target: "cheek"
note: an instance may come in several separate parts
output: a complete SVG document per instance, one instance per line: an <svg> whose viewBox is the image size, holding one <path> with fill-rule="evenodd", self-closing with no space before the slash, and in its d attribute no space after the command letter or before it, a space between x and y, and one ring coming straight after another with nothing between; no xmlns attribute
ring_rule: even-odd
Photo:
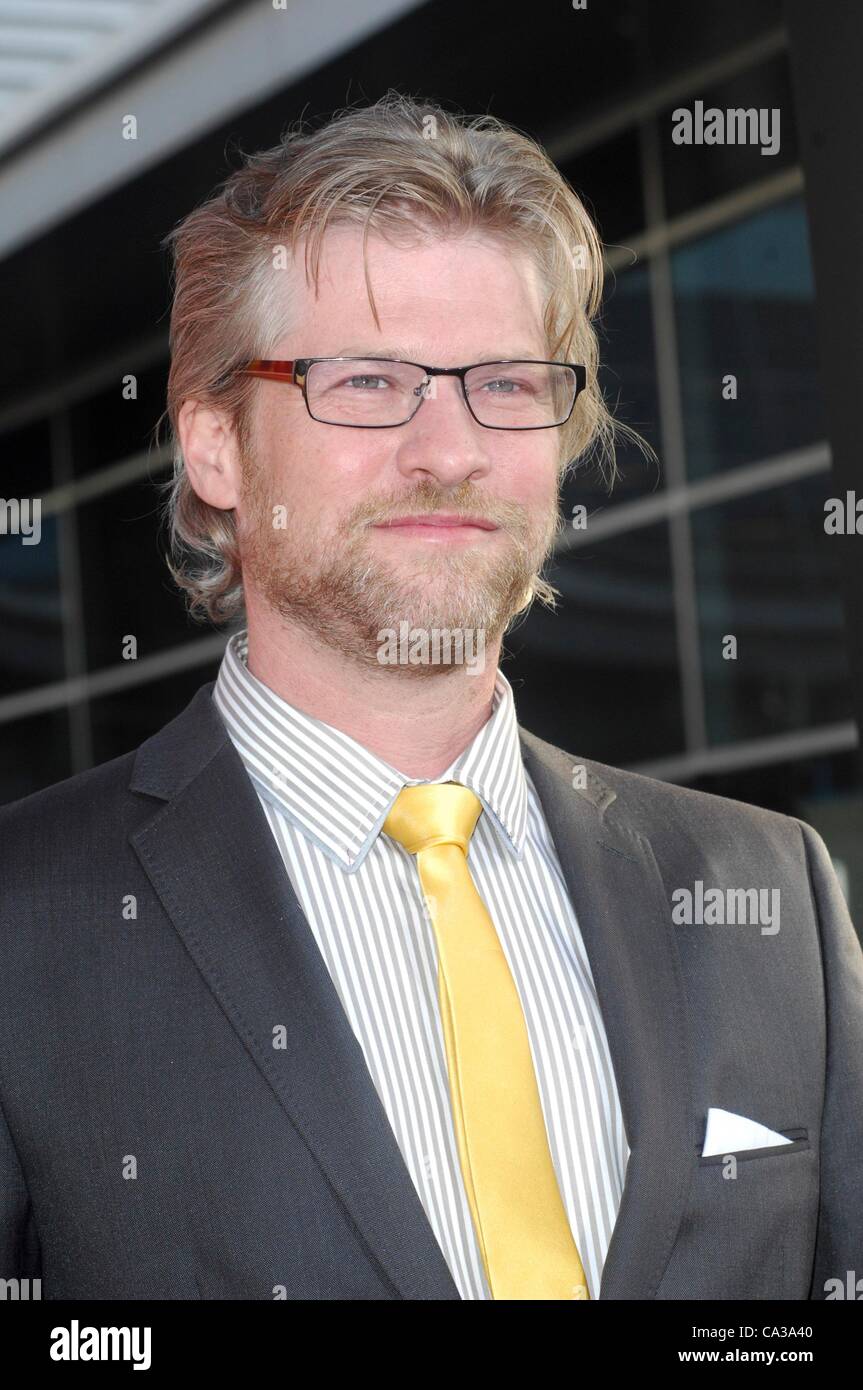
<svg viewBox="0 0 863 1390"><path fill-rule="evenodd" d="M313 426L317 433L303 439L299 449L295 444L291 450L305 485L312 485L316 495L326 494L338 497L352 491L367 488L392 469L392 452L384 448L376 431L353 431L322 425Z"/></svg>
<svg viewBox="0 0 863 1390"><path fill-rule="evenodd" d="M332 476L332 490L338 494L367 491L375 486L384 486L393 478L394 468L392 449L383 447L380 434L375 438L357 440L356 435L375 435L375 431L355 431L355 435L345 447L341 440L334 444L332 453L327 457L327 467ZM348 432L340 432L343 436Z"/></svg>
<svg viewBox="0 0 863 1390"><path fill-rule="evenodd" d="M331 441L325 428L312 422L292 421L289 429L286 425L274 431L266 441L265 458L271 493L276 499L282 499L300 512L315 512L325 497L340 495L340 480L350 473L349 460L343 449L343 441Z"/></svg>
<svg viewBox="0 0 863 1390"><path fill-rule="evenodd" d="M382 458L380 447L359 447L354 440L345 445L346 431L319 426L320 432L301 441L292 440L281 456L278 476L282 494L293 513L302 518L309 532L328 531L362 502L387 490L387 475L392 461Z"/></svg>
<svg viewBox="0 0 863 1390"><path fill-rule="evenodd" d="M514 500L531 509L539 509L556 504L559 492L559 474L556 457L539 457L526 453L524 457L516 461L507 474L510 494Z"/></svg>

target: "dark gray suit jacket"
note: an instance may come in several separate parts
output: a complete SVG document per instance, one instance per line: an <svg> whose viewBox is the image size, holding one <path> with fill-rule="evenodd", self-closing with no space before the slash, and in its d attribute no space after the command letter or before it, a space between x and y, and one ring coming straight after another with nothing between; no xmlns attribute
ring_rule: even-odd
<svg viewBox="0 0 863 1390"><path fill-rule="evenodd" d="M434 1237L318 948L293 892L255 791L213 705L209 681L181 714L137 750L0 809L0 1278L41 1276L44 1299L459 1299L458 1291ZM825 1281L863 1275L863 956L823 843L800 821L571 757L521 730L523 754L540 796L578 917L604 1017L632 1156L600 1287L602 1299L825 1298ZM773 936L754 926L673 925L671 894L700 880L708 887L781 888L781 927ZM708 1107L722 1107L787 1134L795 1142L742 1155L730 1180L721 1158L700 1158ZM589 769L586 790L571 788L575 762ZM281 1025L288 1045L272 1046Z"/></svg>

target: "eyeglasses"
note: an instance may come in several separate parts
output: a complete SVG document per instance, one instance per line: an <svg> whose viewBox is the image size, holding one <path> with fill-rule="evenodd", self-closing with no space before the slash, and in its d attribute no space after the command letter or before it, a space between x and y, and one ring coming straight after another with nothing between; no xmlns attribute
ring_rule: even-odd
<svg viewBox="0 0 863 1390"><path fill-rule="evenodd" d="M244 374L300 386L310 416L318 422L346 427L389 428L409 423L434 388L433 378L450 375L459 377L465 402L473 418L485 428L513 430L543 429L563 425L570 417L578 395L586 386L586 368L582 365L526 359L490 362L448 369L383 358L311 357L289 360L254 359L238 370Z"/></svg>

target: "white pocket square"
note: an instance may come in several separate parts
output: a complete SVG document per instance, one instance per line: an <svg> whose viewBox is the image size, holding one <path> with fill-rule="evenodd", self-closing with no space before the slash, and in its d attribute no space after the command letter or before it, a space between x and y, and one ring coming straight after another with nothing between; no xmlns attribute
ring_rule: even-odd
<svg viewBox="0 0 863 1390"><path fill-rule="evenodd" d="M702 1157L733 1153L749 1149L776 1146L793 1142L788 1138L755 1121L720 1108L709 1108Z"/></svg>

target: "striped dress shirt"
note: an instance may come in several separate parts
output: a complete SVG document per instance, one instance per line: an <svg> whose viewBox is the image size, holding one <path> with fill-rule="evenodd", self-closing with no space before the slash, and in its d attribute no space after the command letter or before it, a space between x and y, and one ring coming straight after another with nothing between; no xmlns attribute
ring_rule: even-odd
<svg viewBox="0 0 863 1390"><path fill-rule="evenodd" d="M436 944L423 899L415 857L379 831L401 787L425 781L458 781L478 795L484 809L470 843L469 864L474 881L492 917L522 1002L554 1169L593 1299L598 1296L605 1256L619 1208L629 1151L608 1044L584 943L537 794L522 760L512 689L498 670L491 717L447 771L434 779L408 778L346 734L292 706L248 671L246 630L228 639L212 697L255 788L287 872L357 1040L424 1210L463 1300L490 1298L461 1173L451 1110L445 1048L438 1003Z"/></svg>

